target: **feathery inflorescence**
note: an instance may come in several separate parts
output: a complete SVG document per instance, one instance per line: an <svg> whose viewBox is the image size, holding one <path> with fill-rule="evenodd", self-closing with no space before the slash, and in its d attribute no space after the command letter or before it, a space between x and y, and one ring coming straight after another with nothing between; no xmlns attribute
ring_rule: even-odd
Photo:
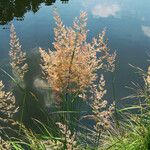
<svg viewBox="0 0 150 150"><path fill-rule="evenodd" d="M82 149L78 147L80 146L77 145L76 137L76 133L73 133L73 135L66 124L63 124L59 122L60 123L56 123L58 126L60 130L60 131L65 139L65 142L64 142L66 145L66 149L69 150L77 150Z"/></svg>
<svg viewBox="0 0 150 150"><path fill-rule="evenodd" d="M90 86L89 95L91 96L87 97L86 94L81 94L80 97L82 97L84 99L89 99L91 102L90 106L91 106L93 114L91 115L87 115L82 117L84 118L88 118L94 120L95 122L94 128L98 133L106 130L107 129L111 128L111 117L113 113L114 106L113 106L114 104L108 107L108 103L107 100L104 99L104 97L107 91L106 92L105 86L105 82L104 77L102 74L101 76L98 83Z"/></svg>
<svg viewBox="0 0 150 150"><path fill-rule="evenodd" d="M45 50L40 48L39 51L41 55L42 61L42 69L44 73L51 88L55 91L62 92L62 91L71 92L77 92L77 91L81 92L95 81L97 77L96 71L99 69L107 69L113 72L114 68L114 63L116 54L109 55L109 49L107 48L107 44L105 44L104 35L105 37L105 31L102 32L97 39L94 37L91 43L86 42L88 30L86 29L87 21L87 15L85 12L81 12L80 16L73 21L73 27L65 27L62 22L60 17L56 12L54 16L56 23L56 28L54 29L55 41L53 44L55 50L53 51L49 50L48 54Z"/></svg>
<svg viewBox="0 0 150 150"><path fill-rule="evenodd" d="M16 79L19 83L23 83L24 81L24 76L25 74L28 70L28 66L26 62L25 63L26 59L26 53L22 51L22 49L16 34L14 25L12 23L10 30L11 34L10 35L10 50L9 54L10 58L10 64L12 68L12 72L15 78L15 81Z"/></svg>
<svg viewBox="0 0 150 150"><path fill-rule="evenodd" d="M55 50L50 50L47 52L43 49L39 47L39 51L41 56L41 66L43 74L47 81L37 79L34 81L34 85L37 89L44 90L51 88L54 95L58 100L61 93L73 93L77 92L77 95L83 98L89 94L85 95L88 90L90 92L90 97L86 98L92 100L91 106L93 114L87 116L93 119L95 123L94 127L97 133L100 133L102 129L108 129L111 125L110 119L113 110L113 106L107 107L107 101L103 99L106 93L104 76L101 74L100 80L97 72L99 69L113 72L115 68L116 53L110 54L110 50L107 45L107 40L105 39L106 31L104 30L99 34L98 38L93 38L91 43L87 42L87 35L88 31L86 27L87 25L87 15L85 12L81 12L79 17L74 20L72 27L65 27L60 17L56 11L54 16L56 23L56 27L54 30L55 40L53 44ZM11 65L13 74L16 80L24 86L24 78L25 74L28 70L28 65L26 62L26 54L22 50L13 25L11 25L11 29L10 42L11 49L9 53L11 61ZM43 143L51 148L56 149L61 148L65 146L69 150L76 149L76 150L80 149L77 144L76 137L75 133L72 134L67 125L64 125L60 123L57 123L64 138L66 142L56 142L53 140L49 140ZM4 113L8 118L12 118L13 114L18 110L15 106L15 99L11 92L7 92L3 91L4 86L0 81L0 111ZM95 84L98 79L100 83ZM83 93L84 97L81 96Z"/></svg>
<svg viewBox="0 0 150 150"><path fill-rule="evenodd" d="M52 149L53 150L59 150L63 149L63 143L58 140L57 141L53 140L46 140L48 141L43 141L44 146L45 144L46 150Z"/></svg>
<svg viewBox="0 0 150 150"><path fill-rule="evenodd" d="M107 110L107 100L104 100L104 95L106 94L105 83L104 77L102 74L99 81L99 85L98 83L97 85L92 87L91 90L91 100L93 101L91 105L92 109L94 116L93 114L93 119L94 119L96 123L95 127L94 127L96 131L98 131L102 129L107 129L111 127L111 120L110 120L113 110L113 105L110 105Z"/></svg>
<svg viewBox="0 0 150 150"><path fill-rule="evenodd" d="M61 141L50 140L44 141L43 142L46 147L47 148L51 148L55 150L62 149L64 149L65 146L67 150L77 150L81 149L77 144L76 138L76 134L74 133L75 134L71 134L71 132L68 128L68 126L59 122L58 123L57 121L56 126L57 124L60 130L61 135L62 133L63 139L62 137L63 142Z"/></svg>
<svg viewBox="0 0 150 150"><path fill-rule="evenodd" d="M9 142L8 141L4 141L3 138L2 140L0 136L0 150L11 150L11 146Z"/></svg>
<svg viewBox="0 0 150 150"><path fill-rule="evenodd" d="M13 92L8 92L4 91L4 86L1 80L0 82L0 112L2 113L0 119L2 121L7 122L10 118L11 120L13 116L17 111L18 110L15 105L15 98L12 93Z"/></svg>

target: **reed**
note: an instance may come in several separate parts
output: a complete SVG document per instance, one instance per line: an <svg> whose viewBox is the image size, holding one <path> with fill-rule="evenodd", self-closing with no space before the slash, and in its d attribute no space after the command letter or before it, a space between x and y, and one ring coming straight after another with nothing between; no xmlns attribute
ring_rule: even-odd
<svg viewBox="0 0 150 150"><path fill-rule="evenodd" d="M96 71L104 68L113 71L114 69L114 63L116 54L110 54L106 44L104 40L105 34L105 30L100 34L99 34L98 38L93 38L92 42L90 43L87 42L87 36L88 30L86 29L87 21L87 15L85 12L81 12L80 16L73 21L73 27L65 27L59 15L55 12L54 16L56 23L56 27L54 30L55 40L53 44L54 46L54 50L49 50L48 54L47 52L41 48L39 50L43 62L41 65L44 74L50 87L55 91L62 93L63 91L68 92L81 92L92 84L97 79L97 75Z"/></svg>
<svg viewBox="0 0 150 150"><path fill-rule="evenodd" d="M11 78L21 90L18 91L24 95L19 108L21 111L21 118L18 122L14 116L18 112L18 108L16 105L16 100L21 98L12 92L14 91L6 92L2 81L0 81L0 113L2 114L0 118L0 126L2 137L0 140L0 150L9 149L22 150L24 149L39 150L103 150L107 149L114 150L121 150L125 149L130 150L146 150L150 149L150 112L150 66L146 74L142 69L136 67L132 67L139 72L144 84L142 88L134 84L136 88L134 94L125 98L127 99L136 98L141 103L118 109L119 116L116 122L115 111L115 104L109 104L105 97L107 93L106 81L104 76L105 72L114 72L115 69L116 53L110 53L110 49L108 47L108 42L105 28L97 38L93 38L91 42L87 42L88 31L87 26L87 16L86 12L81 12L79 16L73 22L73 27L68 27L64 25L57 11L55 9L54 14L56 25L54 29L54 38L53 49L47 51L42 48L39 48L40 63L38 64L41 68L41 77L39 74L35 77L30 77L33 89L29 87L26 83L25 77L28 77L27 72L31 70L26 53L22 51L21 46L13 25L11 25L10 34L10 46L11 48L9 53L10 59L10 64L13 76L9 75L4 69L0 68L3 72ZM31 116L28 116L33 127L29 126L24 117L24 112L28 112L32 111L29 102L27 101L34 102L34 107L38 106L34 114L35 118ZM14 129L18 136L10 135L5 132L4 128L12 130L9 126L2 126L1 122L4 123L12 124L16 123L18 127ZM38 112L41 112L42 119L38 120L39 116ZM40 104L39 100L44 102L46 105L44 106ZM83 121L87 121L90 125L88 125ZM87 106L82 108L82 104ZM119 121L119 125L115 123ZM49 101L50 99L50 103L45 103Z"/></svg>

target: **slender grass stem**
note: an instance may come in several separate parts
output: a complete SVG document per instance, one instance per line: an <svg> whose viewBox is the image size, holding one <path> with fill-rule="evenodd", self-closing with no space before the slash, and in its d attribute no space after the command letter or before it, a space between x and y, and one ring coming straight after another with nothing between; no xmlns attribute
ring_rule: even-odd
<svg viewBox="0 0 150 150"><path fill-rule="evenodd" d="M21 124L21 127L19 129L19 135L22 127L23 117L24 113L24 109L26 98L26 92L23 94L25 94L23 98L22 107L20 120Z"/></svg>

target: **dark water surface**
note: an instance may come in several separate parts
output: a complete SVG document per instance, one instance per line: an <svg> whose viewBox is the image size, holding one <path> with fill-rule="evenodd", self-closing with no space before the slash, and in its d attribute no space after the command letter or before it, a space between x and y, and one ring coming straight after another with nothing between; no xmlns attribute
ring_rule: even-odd
<svg viewBox="0 0 150 150"><path fill-rule="evenodd" d="M107 27L107 36L109 39L109 45L111 49L116 51L118 55L116 78L115 84L116 90L116 96L119 98L127 95L128 91L123 86L130 86L130 82L133 81L138 80L129 65L130 64L141 67L146 70L148 66L147 58L148 60L148 53L150 53L150 0L94 0L0 0L0 62L7 62L8 57L9 45L9 30L11 21L15 25L17 33L24 50L28 52L36 50L38 46L45 48L51 47L53 40L53 30L55 23L53 19L52 10L53 6L57 7L62 19L67 26L71 25L74 18L83 10L87 11L88 15L88 19L89 39L98 34L103 28Z"/></svg>

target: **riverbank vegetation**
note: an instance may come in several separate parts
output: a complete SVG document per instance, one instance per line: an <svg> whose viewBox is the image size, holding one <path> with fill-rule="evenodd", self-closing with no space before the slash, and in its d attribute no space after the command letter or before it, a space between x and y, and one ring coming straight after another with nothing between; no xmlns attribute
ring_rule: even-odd
<svg viewBox="0 0 150 150"><path fill-rule="evenodd" d="M81 12L79 17L74 20L72 27L66 27L63 23L58 13L55 10L54 17L56 24L54 31L54 38L53 49L46 50L40 47L36 54L31 55L27 54L23 51L15 30L13 23L10 29L10 63L11 73L7 72L4 68L0 67L1 73L12 80L9 86L4 86L3 81L0 81L0 149L5 150L15 149L16 150L65 150L103 150L107 149L114 150L146 150L150 149L150 74L150 68L148 68L148 72L144 72L142 69L132 66L138 73L143 84L141 85L134 83L132 89L134 94L122 100L132 99L137 102L129 106L121 107L120 108L114 97L110 100L106 100L106 95L110 92L107 91L105 74L114 74L116 58L116 52L112 52L108 47L108 41L106 37L106 30L102 31L97 38L93 38L90 43L87 39L88 32L87 27L87 13Z"/></svg>

